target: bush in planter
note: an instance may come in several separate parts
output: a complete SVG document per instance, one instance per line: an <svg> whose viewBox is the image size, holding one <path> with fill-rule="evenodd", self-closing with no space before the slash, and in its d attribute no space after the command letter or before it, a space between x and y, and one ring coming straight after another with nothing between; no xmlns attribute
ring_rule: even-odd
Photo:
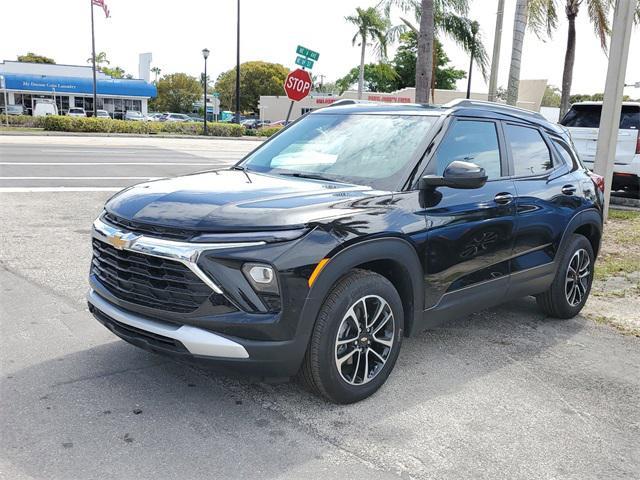
<svg viewBox="0 0 640 480"><path fill-rule="evenodd" d="M35 117L28 115L9 115L8 118L9 122L9 126L23 127L28 128L43 128L43 122L45 117ZM3 114L0 114L0 126L6 125L7 116Z"/></svg>

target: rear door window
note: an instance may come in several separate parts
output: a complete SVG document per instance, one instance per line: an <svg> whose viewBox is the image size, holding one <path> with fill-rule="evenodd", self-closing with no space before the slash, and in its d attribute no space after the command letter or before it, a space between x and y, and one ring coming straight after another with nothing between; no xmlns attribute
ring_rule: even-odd
<svg viewBox="0 0 640 480"><path fill-rule="evenodd" d="M543 174L553 168L553 161L548 147L538 129L510 124L505 124L504 129L507 142L510 147L514 165L514 176L531 176Z"/></svg>

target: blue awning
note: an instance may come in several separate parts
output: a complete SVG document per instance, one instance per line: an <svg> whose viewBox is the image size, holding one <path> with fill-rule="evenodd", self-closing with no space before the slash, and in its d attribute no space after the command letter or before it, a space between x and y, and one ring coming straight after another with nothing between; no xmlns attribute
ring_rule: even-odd
<svg viewBox="0 0 640 480"><path fill-rule="evenodd" d="M55 88L56 94L93 94L93 83L91 78L73 77L66 77L43 75L4 74L7 90L17 90L52 93ZM143 97L152 98L157 96L157 89L153 84L137 79L97 79L96 89L98 95L109 95L121 97Z"/></svg>

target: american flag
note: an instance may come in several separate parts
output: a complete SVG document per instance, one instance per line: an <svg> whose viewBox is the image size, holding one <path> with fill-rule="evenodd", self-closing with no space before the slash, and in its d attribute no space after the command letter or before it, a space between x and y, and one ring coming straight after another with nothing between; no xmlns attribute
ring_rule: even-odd
<svg viewBox="0 0 640 480"><path fill-rule="evenodd" d="M107 5L106 6L105 0L92 0L92 5L98 6L102 8L105 14L105 17L108 18L110 17L110 12Z"/></svg>

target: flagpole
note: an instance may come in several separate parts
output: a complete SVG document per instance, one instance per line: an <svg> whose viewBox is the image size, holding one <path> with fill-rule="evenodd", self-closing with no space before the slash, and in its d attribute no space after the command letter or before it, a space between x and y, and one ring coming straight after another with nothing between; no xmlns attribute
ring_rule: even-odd
<svg viewBox="0 0 640 480"><path fill-rule="evenodd" d="M93 0L89 0L91 8L91 23L92 45L92 63L93 85L93 113L94 119L96 116L97 105L96 82L96 63L95 44L94 23Z"/></svg>

